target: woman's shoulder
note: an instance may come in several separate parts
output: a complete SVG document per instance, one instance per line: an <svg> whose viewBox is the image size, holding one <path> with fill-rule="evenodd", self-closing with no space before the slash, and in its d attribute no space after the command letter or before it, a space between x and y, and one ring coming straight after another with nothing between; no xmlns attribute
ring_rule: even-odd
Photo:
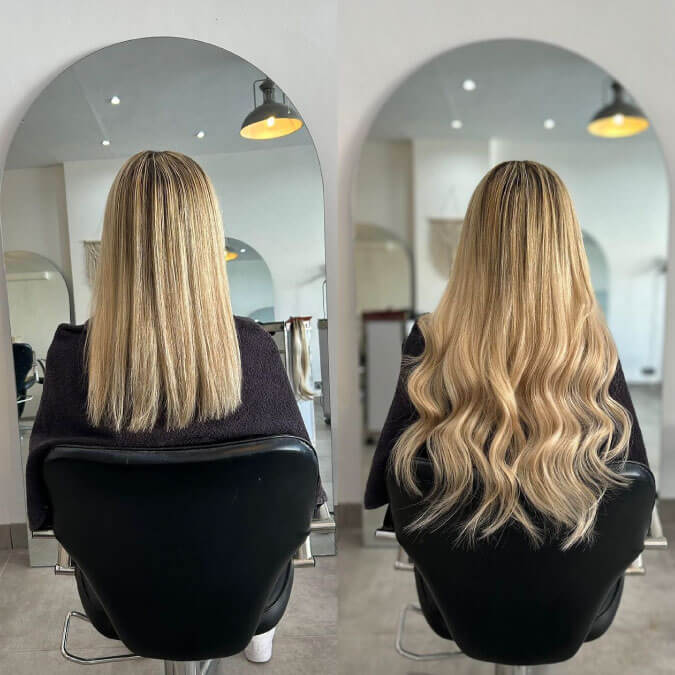
<svg viewBox="0 0 675 675"><path fill-rule="evenodd" d="M419 317L415 322L403 345L403 353L408 356L419 356L424 352L425 342L423 332L420 324L425 322L430 315L426 314Z"/></svg>
<svg viewBox="0 0 675 675"><path fill-rule="evenodd" d="M54 355L63 356L70 352L79 351L82 347L87 329L87 322L80 324L71 324L65 323L59 324L56 330L47 356Z"/></svg>
<svg viewBox="0 0 675 675"><path fill-rule="evenodd" d="M258 349L268 350L272 348L276 351L276 346L272 337L259 323L252 319L235 315L234 320L241 352L245 351L249 349L260 350Z"/></svg>

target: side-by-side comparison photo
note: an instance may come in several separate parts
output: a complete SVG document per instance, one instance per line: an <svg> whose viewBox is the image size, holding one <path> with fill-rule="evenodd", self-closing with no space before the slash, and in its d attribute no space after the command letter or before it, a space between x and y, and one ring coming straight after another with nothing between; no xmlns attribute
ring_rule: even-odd
<svg viewBox="0 0 675 675"><path fill-rule="evenodd" d="M633 3L468 2L463 0L192 1L17 3L0 0L0 332L0 675L665 675L675 672L675 266L675 135L672 130L675 5L648 0L638 13Z"/></svg>

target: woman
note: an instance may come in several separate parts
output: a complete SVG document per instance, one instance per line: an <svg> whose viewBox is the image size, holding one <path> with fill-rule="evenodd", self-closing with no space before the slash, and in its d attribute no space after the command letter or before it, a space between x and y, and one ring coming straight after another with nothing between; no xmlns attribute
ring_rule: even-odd
<svg viewBox="0 0 675 675"><path fill-rule="evenodd" d="M614 344L594 296L580 229L568 191L556 173L533 161L504 162L488 172L471 197L450 279L435 311L419 319L405 343L403 364L398 386L373 459L365 496L366 509L388 504L385 475L391 469L399 485L425 499L425 511L413 527L423 530L449 519L462 508L458 538L469 544L514 524L523 528L535 546L542 543L546 530L561 534L563 549L591 539L599 501L606 489L621 483L614 464L627 458L647 465L644 444ZM421 495L413 472L414 457L428 456L435 474L431 494Z"/></svg>
<svg viewBox="0 0 675 675"><path fill-rule="evenodd" d="M60 325L48 353L44 390L31 437L27 472L29 521L32 530L51 528L51 511L42 478L42 463L52 446L65 443L140 448L168 448L266 436L288 434L310 441L273 339L253 321L232 316L226 267L223 227L215 192L205 172L191 159L178 153L145 151L126 161L113 182L105 210L100 259L93 296L91 320L80 326ZM78 587L87 612L98 614L98 625L113 638L115 631L91 595L84 578L78 575ZM274 629L253 639L246 652L250 660L265 661L270 659ZM320 484L317 488L317 503L323 502Z"/></svg>

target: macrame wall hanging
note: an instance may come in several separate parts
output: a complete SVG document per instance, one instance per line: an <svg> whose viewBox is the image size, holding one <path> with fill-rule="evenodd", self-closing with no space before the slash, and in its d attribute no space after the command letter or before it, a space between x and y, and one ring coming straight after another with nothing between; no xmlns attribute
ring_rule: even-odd
<svg viewBox="0 0 675 675"><path fill-rule="evenodd" d="M453 263L459 240L463 223L463 218L440 218L429 218L430 229L429 244L429 249L433 266L440 275L447 279Z"/></svg>
<svg viewBox="0 0 675 675"><path fill-rule="evenodd" d="M90 286L93 286L95 281L97 268L100 256L101 242L100 240L98 241L84 241L83 244L85 249L86 267L87 280L88 280Z"/></svg>

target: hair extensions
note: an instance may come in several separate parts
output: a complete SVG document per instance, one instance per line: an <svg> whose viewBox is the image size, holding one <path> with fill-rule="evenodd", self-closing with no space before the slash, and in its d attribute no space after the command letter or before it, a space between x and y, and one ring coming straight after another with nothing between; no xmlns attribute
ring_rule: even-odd
<svg viewBox="0 0 675 675"><path fill-rule="evenodd" d="M422 355L408 364L407 391L420 417L401 434L392 452L393 471L399 483L414 494L422 495L415 481L413 460L425 444L436 477L431 493L423 496L429 507L412 529L423 529L443 522L462 511L458 538L470 543L495 533L508 523L516 521L538 546L544 538L539 516L564 535L564 549L592 537L599 501L608 488L622 483L611 464L625 459L631 427L629 413L608 394L617 363L617 351L594 297L579 225L567 190L556 173L534 162L514 161L497 165L484 177L471 198L449 282L436 310L418 322L426 344Z"/></svg>
<svg viewBox="0 0 675 675"><path fill-rule="evenodd" d="M179 153L144 151L130 158L118 172L107 199L99 263L96 275L86 350L88 381L87 413L91 423L118 430L145 431L160 423L170 429L186 427L191 421L225 417L240 405L242 376L238 341L232 313L226 269L224 232L216 196L207 174L191 159Z"/></svg>
<svg viewBox="0 0 675 675"><path fill-rule="evenodd" d="M297 317L290 318L291 325L292 369L292 376L293 388L297 397L306 400L312 400L314 397L314 393L308 382L310 374L310 363L309 344L304 319Z"/></svg>

